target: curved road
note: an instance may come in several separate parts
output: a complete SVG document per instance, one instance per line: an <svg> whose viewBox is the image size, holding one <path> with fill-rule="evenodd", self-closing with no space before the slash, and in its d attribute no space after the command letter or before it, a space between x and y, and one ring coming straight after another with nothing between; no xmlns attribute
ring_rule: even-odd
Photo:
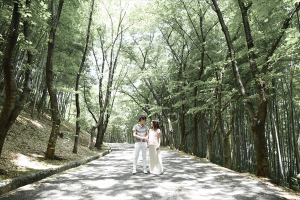
<svg viewBox="0 0 300 200"><path fill-rule="evenodd" d="M131 199L161 199L168 200L191 199L210 199L215 200L220 199L224 200L231 199L241 200L245 199L268 199L272 200L281 199L296 199L298 198L268 183L264 183L254 179L239 174L211 163L206 163L187 157L181 156L177 153L173 151L162 151L163 162L165 173L161 175L145 174L142 173L142 168L141 153L136 176L131 174L132 169L133 149L133 144L109 144L113 147L111 153L97 160L92 161L85 165L52 176L35 183L25 186L6 194L0 196L0 199L23 200L47 199L52 200L84 200Z"/></svg>

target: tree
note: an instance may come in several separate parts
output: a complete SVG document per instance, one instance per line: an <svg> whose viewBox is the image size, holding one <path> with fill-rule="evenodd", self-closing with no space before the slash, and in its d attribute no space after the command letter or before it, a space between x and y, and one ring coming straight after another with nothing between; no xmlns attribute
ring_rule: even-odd
<svg viewBox="0 0 300 200"><path fill-rule="evenodd" d="M114 81L116 69L118 65L118 61L120 52L122 47L123 40L123 36L124 32L129 28L127 27L124 28L123 22L126 15L126 9L122 8L119 13L117 25L115 28L114 21L112 13L107 8L105 4L103 5L109 17L111 32L106 29L106 25L102 25L98 28L98 32L100 44L100 48L102 53L101 67L97 64L99 63L96 57L95 58L97 67L100 74L99 77L99 91L98 95L99 103L100 110L98 120L92 127L91 132L91 142L94 135L96 128L98 129L98 134L97 132L95 147L100 148L102 147L104 135L107 128L115 97L112 97L112 91L118 87L117 81ZM104 74L104 69L107 63L108 68L107 83L105 92L104 96L103 84ZM110 37L110 39L106 38Z"/></svg>
<svg viewBox="0 0 300 200"><path fill-rule="evenodd" d="M78 149L78 142L80 130L79 122L80 116L80 111L79 96L78 91L79 85L79 81L82 69L83 69L85 61L88 48L89 39L90 35L90 29L92 21L93 12L94 6L94 0L92 2L92 3L90 15L88 26L86 41L85 47L83 55L82 60L78 73L77 72L76 85L75 92L76 92L75 96L76 100L76 104L77 114L76 119L77 117L76 124L76 131L74 143L73 153L77 153Z"/></svg>
<svg viewBox="0 0 300 200"><path fill-rule="evenodd" d="M249 58L250 68L253 76L256 83L259 99L258 100L258 109L256 114L255 112L254 105L249 100L249 98L241 79L237 63L235 56L235 52L232 43L228 29L226 26L221 12L216 1L212 0L214 7L215 11L216 11L226 39L232 61L232 65L235 76L236 81L241 93L246 101L247 107L251 121L251 127L254 134L255 139L254 139L256 154L256 175L266 177L270 177L267 145L265 135L265 122L267 110L267 100L266 93L265 89L266 85L265 81L261 77L255 61L255 54L253 50L254 45L252 37L248 19L247 14L249 7L246 7L243 2L239 1L239 5L241 10L245 33L249 52ZM266 57L266 61L262 69L261 73L266 74L268 69L270 57L274 54L274 52L278 45L284 33L284 30L288 28L289 22L295 12L299 9L298 3L296 7L285 21L283 25L282 30L280 34L276 39L272 46L269 50Z"/></svg>
<svg viewBox="0 0 300 200"><path fill-rule="evenodd" d="M51 4L52 14L52 20L48 43L48 52L46 66L46 81L51 103L52 123L52 128L47 147L47 149L45 157L49 159L54 159L55 153L55 151L56 141L59 134L61 121L58 107L57 92L54 86L53 81L54 83L53 77L54 79L53 68L53 57L54 51L55 37L58 24L63 6L64 2L64 0L59 0L59 5L57 11L57 15L55 12L55 2L56 1L52 0Z"/></svg>
<svg viewBox="0 0 300 200"><path fill-rule="evenodd" d="M15 72L13 64L13 55L15 49L19 34L20 21L21 17L21 12L19 8L21 2L17 1L14 4L14 5L11 23L9 30L8 39L6 46L5 52L3 58L3 65L5 85L5 102L1 111L0 116L0 156L2 151L5 139L8 132L23 108L30 93L31 89L31 67L33 59L33 55L28 47L27 53L28 57L27 62L28 66L26 66L25 73L25 79L23 89L19 99L17 101L18 92L16 84L15 76ZM24 31L25 39L29 46L30 39L29 37L30 31L30 18L26 17L24 24ZM31 0L26 0L26 5L28 9L31 3ZM28 14L29 10L24 13Z"/></svg>

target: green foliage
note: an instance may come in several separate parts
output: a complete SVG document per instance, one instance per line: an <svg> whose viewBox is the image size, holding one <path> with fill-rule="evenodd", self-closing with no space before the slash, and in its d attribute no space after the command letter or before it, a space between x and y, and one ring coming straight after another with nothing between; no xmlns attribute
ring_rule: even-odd
<svg viewBox="0 0 300 200"><path fill-rule="evenodd" d="M99 92L104 96L108 91L106 87L109 79L108 69L114 61L110 56L117 56L117 45L121 42L120 38L114 41L120 18L120 10L126 14L122 23L122 47L117 60L117 67L111 88L112 96L109 100L115 104L107 108L105 115L111 114L106 134L128 140L126 133L131 133L132 126L137 123L140 115L146 115L151 119L162 119L167 127L166 116L173 122L175 139L181 138L177 124L183 107L186 128L192 126L192 118L207 111L208 126L213 129L217 111L221 109L225 129L229 129L229 124L236 99L238 107L234 133L232 141L238 140L243 145L251 145L251 132L245 102L251 102L257 112L259 98L257 88L257 79L265 84L268 101L273 100L278 110L280 127L284 152L291 151L284 139L290 128L286 130L282 127L291 127L286 116L291 114L291 101L287 88L290 88L297 115L299 109L300 93L299 41L300 37L298 16L294 16L288 29L281 36L283 24L289 13L295 6L296 0L252 1L245 0L245 5L249 6L248 15L254 47L250 51L255 52L255 59L259 72L268 61L269 67L266 73L259 73L255 78L249 66L249 54L244 27L242 23L241 11L237 0L217 1L232 39L239 72L248 97L244 99L241 95L233 73L231 59L227 58L228 47L217 16L209 1L204 0L180 1L169 0L143 1L118 1L96 1L87 58L79 88L81 113L80 122L82 129L90 130L95 121L90 114L89 109L97 115L100 111ZM75 123L74 87L84 48L91 1L65 1L65 2L57 32L53 62L55 78L55 87L60 91L59 95L70 94L74 98L69 100L70 120ZM20 51L16 61L23 70L27 66L21 63L21 56L25 50L30 50L35 56L33 70L37 70L41 59L45 55L51 22L51 0L33 1L30 8L21 5L22 21L29 19L32 25L31 41L27 43L21 30L18 41ZM2 57L8 28L10 23L13 1L0 0L0 58ZM254 161L246 157L244 164L233 162L235 169L245 170L247 165L252 166ZM282 38L273 55L267 61L267 54L280 36ZM199 132L205 137L205 128L202 118L199 122ZM193 138L193 132L187 142L189 152ZM215 157L218 163L223 163L221 154ZM99 91L99 82L102 77L103 83ZM199 74L203 62L203 71L199 79ZM241 137L246 131L248 138ZM102 63L104 67L103 75L101 71ZM222 95L219 103L217 95ZM246 169L253 172L254 167ZM201 27L199 19L203 19ZM95 56L99 65L96 66Z"/></svg>

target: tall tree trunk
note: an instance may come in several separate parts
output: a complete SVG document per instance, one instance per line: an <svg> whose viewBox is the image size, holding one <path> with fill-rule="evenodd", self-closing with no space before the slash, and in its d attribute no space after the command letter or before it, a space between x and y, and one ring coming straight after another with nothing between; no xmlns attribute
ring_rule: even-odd
<svg viewBox="0 0 300 200"><path fill-rule="evenodd" d="M96 143L97 145L96 145L99 149L101 147L103 143L104 135L105 131L103 130L103 126L99 126L101 127L98 127L98 134L97 134L99 137ZM97 143L98 141L98 144Z"/></svg>
<svg viewBox="0 0 300 200"><path fill-rule="evenodd" d="M96 124L96 125L93 126L91 130L91 133L89 139L88 148L91 149L92 149L93 145L94 135L95 137L95 131L97 123L97 120L95 116L88 105L88 102L86 96L86 85L84 80L84 99L88 110L92 116Z"/></svg>
<svg viewBox="0 0 300 200"><path fill-rule="evenodd" d="M282 179L286 179L285 178L284 170L282 162L281 151L279 142L278 131L278 122L275 121L275 118L273 108L273 102L271 98L270 101L270 108L271 120L273 125L274 133L275 138L273 140L275 139L275 141L277 149L278 162L279 164L281 177Z"/></svg>
<svg viewBox="0 0 300 200"><path fill-rule="evenodd" d="M170 135L170 140L169 138L170 142L170 148L173 149L174 149L175 145L174 136L172 124L170 118L170 114L167 119L168 120L168 124Z"/></svg>
<svg viewBox="0 0 300 200"><path fill-rule="evenodd" d="M259 76L259 70L258 70L255 58L255 54L253 50L254 45L251 31L248 18L247 12L250 7L245 7L244 2L239 0L239 5L241 10L244 27L249 53L249 58L250 68L253 76L255 80L259 97L258 104L258 110L256 116L254 113L253 104L249 110L251 122L251 128L254 134L254 145L255 143L257 165L256 166L256 175L261 176L270 177L269 167L268 152L267 144L265 136L265 123L267 111L267 99L265 96L266 93L265 88L265 83Z"/></svg>
<svg viewBox="0 0 300 200"><path fill-rule="evenodd" d="M5 101L2 109L0 115L0 155L1 155L4 143L7 133L14 122L23 108L26 102L31 90L31 80L32 82L31 73L31 69L27 68L25 72L25 79L23 87L23 91L17 103L15 105L15 101L17 97L17 88L15 79L15 75L13 63L13 55L15 47L17 42L19 31L19 27L21 15L19 12L19 1L15 1L13 11L12 19L9 31L8 39L5 52L3 58L3 65L5 85ZM24 32L25 40L29 42L30 40L30 26L29 19L24 20ZM27 64L31 67L33 60L33 55L28 48L28 57ZM26 6L29 7L30 5L30 0L26 0Z"/></svg>
<svg viewBox="0 0 300 200"><path fill-rule="evenodd" d="M193 149L193 154L196 156L198 153L198 116L196 113L193 117L193 130L194 134Z"/></svg>
<svg viewBox="0 0 300 200"><path fill-rule="evenodd" d="M179 118L180 130L180 143L179 150L183 151L185 150L185 146L184 146L186 138L185 127L185 123L184 116L185 118L184 104L182 104L180 108ZM184 99L182 98L181 98L182 100Z"/></svg>
<svg viewBox="0 0 300 200"><path fill-rule="evenodd" d="M33 118L34 116L35 109L39 93L40 87L42 81L43 75L43 69L45 58L45 56L43 56L41 60L40 67L40 69L38 70L40 74L37 75L38 77L36 92L34 99L34 103L32 109L31 117Z"/></svg>
<svg viewBox="0 0 300 200"><path fill-rule="evenodd" d="M231 151L230 140L228 136L226 134L225 138L223 135L223 152L224 166L229 169L231 169Z"/></svg>
<svg viewBox="0 0 300 200"><path fill-rule="evenodd" d="M15 75L13 65L13 55L16 45L19 33L19 28L20 20L21 16L19 12L19 0L14 3L13 13L6 46L5 52L3 58L3 69L5 85L5 102L1 111L0 120L0 156L2 151L2 150L7 133L9 129L9 125L6 125L10 122L9 117L13 110L16 97L17 93L17 89L15 79Z"/></svg>
<svg viewBox="0 0 300 200"><path fill-rule="evenodd" d="M194 137L193 150L193 154L196 155L197 155L198 143L198 113L195 113L194 117L193 115L193 125ZM197 80L198 81L200 80L204 70L204 61L205 45L205 40L204 36L202 37L203 45L202 43L203 48L201 54L201 60L200 69L198 73ZM196 109L197 105L197 98L198 89L196 85L194 88L194 96L195 100L194 101L194 106ZM201 27L201 32L203 36L202 23L202 19L201 17L200 23Z"/></svg>
<svg viewBox="0 0 300 200"><path fill-rule="evenodd" d="M37 115L39 119L41 117L39 116L43 113L43 109L46 102L47 94L47 85L44 83L43 82L44 86L43 86L44 88L42 92L42 96L39 101L37 108L38 115Z"/></svg>
<svg viewBox="0 0 300 200"><path fill-rule="evenodd" d="M96 125L96 126L98 130L97 134L96 139L95 147L99 149L101 148L102 142L102 133L101 129L102 129L104 125L103 120L104 120L104 116L101 114L99 118L99 120L97 124Z"/></svg>
<svg viewBox="0 0 300 200"><path fill-rule="evenodd" d="M210 161L212 161L212 150L213 140L215 136L217 129L219 120L216 117L215 121L214 126L212 131L211 128L209 124L208 123L208 109L206 109L204 116L204 122L205 130L207 141L206 146L207 144L206 153L206 158Z"/></svg>
<svg viewBox="0 0 300 200"><path fill-rule="evenodd" d="M209 159L207 160L212 161L212 145L213 141L210 137L209 138L207 134L207 144L206 155L206 159Z"/></svg>
<svg viewBox="0 0 300 200"><path fill-rule="evenodd" d="M80 118L80 112L79 95L78 90L79 86L79 82L82 70L83 69L86 57L88 46L90 34L90 30L92 19L93 12L94 6L94 0L92 0L91 10L90 15L88 27L86 41L85 47L81 64L79 70L77 74L76 85L75 92L76 92L75 96L76 102L76 108L77 112L76 121L76 131L74 143L73 152L74 153L76 154L78 150L78 143L80 131L80 124L79 126Z"/></svg>
<svg viewBox="0 0 300 200"><path fill-rule="evenodd" d="M93 145L94 138L95 134L96 126L95 124L91 129L91 133L88 146L89 149L92 149Z"/></svg>
<svg viewBox="0 0 300 200"><path fill-rule="evenodd" d="M224 124L222 117L221 108L219 108L218 111L218 117L220 129L222 134L223 144L223 152L224 166L227 168L231 169L231 151L230 140L230 136L231 136L234 125L235 110L234 108L231 114L231 121L230 126L227 131L225 131ZM220 97L219 96L219 101L221 101ZM220 105L220 102L219 103Z"/></svg>
<svg viewBox="0 0 300 200"><path fill-rule="evenodd" d="M59 134L61 121L58 107L57 92L54 86L53 81L54 83L53 77L54 79L53 72L53 61L54 47L56 30L57 28L61 13L64 2L64 0L60 0L59 3L58 12L56 16L55 13L55 4L54 0L52 0L52 22L48 43L48 52L46 66L46 81L51 104L52 120L52 128L47 147L47 149L45 157L49 159L54 159L55 154L55 150L57 138Z"/></svg>
<svg viewBox="0 0 300 200"><path fill-rule="evenodd" d="M234 157L236 162L235 163L236 170L239 172L241 172L241 152L240 137L241 129L240 122L243 117L245 116L241 115L241 107L240 105L237 114L235 118L236 123L235 130L233 133L236 133L233 135L235 142L236 157Z"/></svg>
<svg viewBox="0 0 300 200"><path fill-rule="evenodd" d="M297 114L294 104L293 96L292 91L292 86L293 76L291 79L290 88L289 86L284 75L282 75L283 78L285 82L287 89L288 95L290 98L291 112L292 122L293 140L294 145L295 149L294 152L296 160L296 164L297 174L299 174L300 172L300 157L298 147L298 137L296 137L295 132L295 124L294 113L296 116L296 122L298 122L298 133L300 129L300 123Z"/></svg>
<svg viewBox="0 0 300 200"><path fill-rule="evenodd" d="M10 120L9 117L13 111L17 94L17 89L16 85L14 69L13 64L13 55L16 45L19 33L19 28L20 20L21 16L19 12L19 1L14 3L13 13L6 46L5 52L3 58L3 69L5 85L5 102L1 111L0 118L0 156L1 154L4 143L9 127Z"/></svg>

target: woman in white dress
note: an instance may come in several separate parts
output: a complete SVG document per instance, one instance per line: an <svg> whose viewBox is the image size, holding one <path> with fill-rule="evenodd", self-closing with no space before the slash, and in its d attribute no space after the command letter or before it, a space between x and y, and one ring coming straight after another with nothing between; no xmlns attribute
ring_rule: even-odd
<svg viewBox="0 0 300 200"><path fill-rule="evenodd" d="M159 128L159 125L157 120L152 120L151 124L152 128L152 129L149 130L149 169L150 173L157 174L162 174L163 172L163 168L162 161L160 153L161 134L161 132Z"/></svg>

